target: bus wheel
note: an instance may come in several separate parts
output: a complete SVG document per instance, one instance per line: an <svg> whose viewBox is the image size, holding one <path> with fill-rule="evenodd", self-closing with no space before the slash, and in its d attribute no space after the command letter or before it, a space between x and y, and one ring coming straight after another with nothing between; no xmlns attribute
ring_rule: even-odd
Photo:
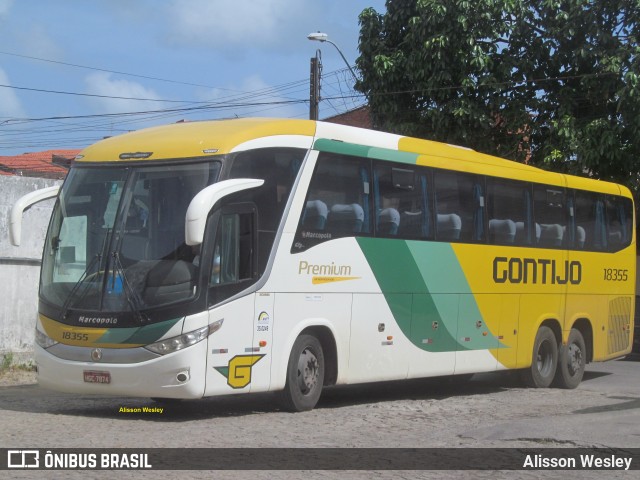
<svg viewBox="0 0 640 480"><path fill-rule="evenodd" d="M578 329L571 329L567 344L560 347L558 363L558 367L554 381L554 385L561 388L572 389L576 388L580 383L584 374L586 362L586 348L583 336Z"/></svg>
<svg viewBox="0 0 640 480"><path fill-rule="evenodd" d="M531 367L522 371L522 378L524 382L528 387L539 388L545 388L550 386L555 376L558 359L558 342L552 330L545 326L541 326L538 331L535 340L533 350Z"/></svg>
<svg viewBox="0 0 640 480"><path fill-rule="evenodd" d="M287 410L299 412L313 409L318 401L322 390L324 378L324 358L321 344L316 337L309 335L301 335L296 339L291 352L288 364L285 389L282 393L283 404Z"/></svg>

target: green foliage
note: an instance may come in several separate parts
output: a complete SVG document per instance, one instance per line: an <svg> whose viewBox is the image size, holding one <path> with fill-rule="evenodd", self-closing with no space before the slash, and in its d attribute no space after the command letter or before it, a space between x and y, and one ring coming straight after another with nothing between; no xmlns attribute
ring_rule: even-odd
<svg viewBox="0 0 640 480"><path fill-rule="evenodd" d="M541 167L622 182L635 189L640 173L638 133L640 129L640 1L634 0L387 0L386 13L380 14L370 7L361 13L358 67L362 76L356 87L367 95L376 127L384 130L468 146L477 150L521 161L526 160Z"/></svg>
<svg viewBox="0 0 640 480"><path fill-rule="evenodd" d="M3 355L2 361L0 364L0 372L8 370L12 365L13 363L13 355L12 353L8 353Z"/></svg>

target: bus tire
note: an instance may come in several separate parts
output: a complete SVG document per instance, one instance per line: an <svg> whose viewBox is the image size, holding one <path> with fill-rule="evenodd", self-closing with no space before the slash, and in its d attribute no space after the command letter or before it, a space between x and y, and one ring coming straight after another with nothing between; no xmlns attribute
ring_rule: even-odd
<svg viewBox="0 0 640 480"><path fill-rule="evenodd" d="M554 386L567 389L575 389L580 383L584 374L586 362L586 347L584 339L580 331L576 329L571 329L568 339L567 344L561 346L559 351L558 366L554 381Z"/></svg>
<svg viewBox="0 0 640 480"><path fill-rule="evenodd" d="M318 402L323 387L325 366L322 347L318 339L311 335L300 335L296 340L292 348L288 363L285 388L282 392L281 398L285 408L290 411L297 412L312 410Z"/></svg>
<svg viewBox="0 0 640 480"><path fill-rule="evenodd" d="M558 342L553 332L549 327L541 326L536 335L532 355L532 363L530 368L522 370L522 378L526 386L533 388L546 388L550 386L554 379L558 361Z"/></svg>

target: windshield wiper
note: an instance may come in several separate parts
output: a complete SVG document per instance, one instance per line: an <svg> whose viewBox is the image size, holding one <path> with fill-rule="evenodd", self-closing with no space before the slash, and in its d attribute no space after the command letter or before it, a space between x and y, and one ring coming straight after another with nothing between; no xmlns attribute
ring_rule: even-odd
<svg viewBox="0 0 640 480"><path fill-rule="evenodd" d="M112 287L115 287L116 278L119 274L122 281L123 291L124 291L127 301L136 319L140 324L147 323L149 319L141 310L143 302L136 290L131 285L127 277L118 252L112 252L113 263L112 274Z"/></svg>
<svg viewBox="0 0 640 480"><path fill-rule="evenodd" d="M68 316L70 307L75 295L81 286L83 285L89 274L93 269L95 265L99 265L102 255L98 252L92 259L89 263L79 279L74 286L67 297L67 298L62 307L63 313L62 317L66 320ZM89 289L88 284L86 284L84 290L81 295L79 295L75 303L85 297Z"/></svg>
<svg viewBox="0 0 640 480"><path fill-rule="evenodd" d="M100 266L102 262L101 261L106 248L107 240L111 234L111 229L107 229L103 241L102 248L100 249L100 253L95 254L91 261L89 263L81 276L74 286L64 303L62 307L63 313L63 318L66 320L69 314L69 310L71 306L75 294L88 277L89 273L91 272L95 265ZM74 303L74 305L85 297L89 289L88 285L85 285L85 289ZM57 248L60 242L59 236L53 238L55 244L55 248Z"/></svg>

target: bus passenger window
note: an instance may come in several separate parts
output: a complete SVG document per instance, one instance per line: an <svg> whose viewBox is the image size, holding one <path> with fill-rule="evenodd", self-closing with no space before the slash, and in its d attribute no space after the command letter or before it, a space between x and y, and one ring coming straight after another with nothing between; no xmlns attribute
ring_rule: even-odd
<svg viewBox="0 0 640 480"><path fill-rule="evenodd" d="M535 222L540 228L540 233L538 246L549 248L560 248L563 244L563 239L565 236L568 225L567 220L566 195L564 188L552 186L534 185L534 208Z"/></svg>
<svg viewBox="0 0 640 480"><path fill-rule="evenodd" d="M371 231L370 199L369 160L357 157L327 153L321 153L312 178L291 252L297 252L305 250L323 242L338 238L364 234L368 235Z"/></svg>
<svg viewBox="0 0 640 480"><path fill-rule="evenodd" d="M241 214L236 213L222 215L214 247L213 263L210 280L210 285L235 283L253 278L253 215L249 213Z"/></svg>
<svg viewBox="0 0 640 480"><path fill-rule="evenodd" d="M475 242L484 241L483 217L484 213L484 202L481 177L474 175L459 172L443 171L437 170L434 175L434 182L436 205L436 240L447 241Z"/></svg>
<svg viewBox="0 0 640 480"><path fill-rule="evenodd" d="M629 245L631 240L631 229L632 221L630 201L623 198L611 196L607 196L605 201L606 205L606 217L607 225L608 247L608 251L617 251Z"/></svg>
<svg viewBox="0 0 640 480"><path fill-rule="evenodd" d="M501 245L533 245L534 229L532 215L530 184L523 182L511 181L494 178L487 178L487 204L489 243Z"/></svg>
<svg viewBox="0 0 640 480"><path fill-rule="evenodd" d="M429 197L431 191L429 175L426 169L406 166L398 167L386 162L376 162L374 176L374 205L376 229L376 235L406 238L427 239L433 236L431 203Z"/></svg>
<svg viewBox="0 0 640 480"><path fill-rule="evenodd" d="M286 148L262 148L243 151L233 155L229 178L254 178L264 180L264 184L259 188L246 190L235 194L235 201L253 203L257 208L256 244L257 274L261 275L265 271L275 240L277 231L281 221L295 181L306 154L307 150L300 148Z"/></svg>
<svg viewBox="0 0 640 480"><path fill-rule="evenodd" d="M601 196L593 193L577 190L575 193L575 210L574 214L576 227L576 244L574 248L588 250L602 250L605 240L602 233L604 226L604 213L602 207L602 203Z"/></svg>

